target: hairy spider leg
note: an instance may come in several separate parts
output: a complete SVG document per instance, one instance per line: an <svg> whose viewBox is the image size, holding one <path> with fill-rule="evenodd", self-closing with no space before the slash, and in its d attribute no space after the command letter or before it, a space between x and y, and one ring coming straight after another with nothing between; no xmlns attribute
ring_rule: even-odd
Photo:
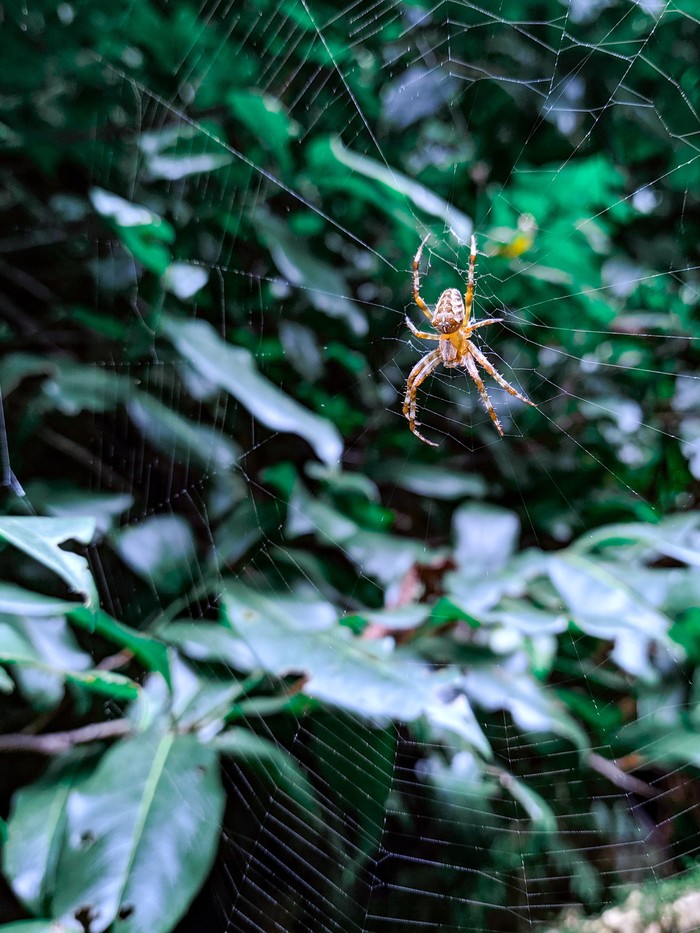
<svg viewBox="0 0 700 933"><path fill-rule="evenodd" d="M437 334L433 334L426 332L418 330L408 317L407 315L405 318L405 322L408 327L415 336L422 339L433 340L439 340L441 335Z"/></svg>
<svg viewBox="0 0 700 933"><path fill-rule="evenodd" d="M420 439L430 446L438 447L438 445L424 437L417 429L416 415L417 401L417 389L427 377L441 363L441 350L437 348L426 355L415 365L408 376L406 392L403 405L403 414L408 418L410 430Z"/></svg>
<svg viewBox="0 0 700 933"><path fill-rule="evenodd" d="M465 293L465 321L469 323L471 316L475 285L475 268L477 256L476 247L476 238L472 234L471 241L471 250L468 271L468 282L467 289Z"/></svg>
<svg viewBox="0 0 700 933"><path fill-rule="evenodd" d="M421 243L419 247L413 262L413 283L414 299L416 303L428 319L432 322L432 315L427 305L420 295L419 290L420 285L419 272L419 265L423 248L430 237L430 233L428 233Z"/></svg>
<svg viewBox="0 0 700 933"><path fill-rule="evenodd" d="M475 330L484 326L490 325L498 323L502 323L504 319L486 319L481 321L467 325L465 330L468 337L474 329Z"/></svg>
<svg viewBox="0 0 700 933"><path fill-rule="evenodd" d="M470 354L467 354L464 359L464 364L468 373L475 383L481 396L484 405L500 436L503 437L504 433L497 415L492 405L485 386L474 361Z"/></svg>
<svg viewBox="0 0 700 933"><path fill-rule="evenodd" d="M472 354L478 363L491 375L494 380L513 396L533 407L537 407L536 404L513 388L498 372L479 349L472 344L470 349Z"/></svg>

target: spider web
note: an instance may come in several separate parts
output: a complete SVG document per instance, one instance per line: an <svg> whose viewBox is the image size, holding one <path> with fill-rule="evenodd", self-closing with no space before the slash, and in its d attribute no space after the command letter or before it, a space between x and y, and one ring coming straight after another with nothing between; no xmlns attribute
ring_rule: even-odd
<svg viewBox="0 0 700 933"><path fill-rule="evenodd" d="M478 498L502 492L523 520L523 537L531 546L550 550L595 524L596 510L615 500L623 518L660 516L662 509L645 492L665 444L679 448L689 477L700 478L698 382L691 365L700 338L691 329L698 265L656 233L677 205L680 242L693 230L700 122L680 66L660 58L659 31L674 29L689 44L697 24L681 4L569 1L550 22L536 18L536 5L441 2L431 5L362 0L332 9L313 0L261 5L255 16L221 0L182 10L188 38L163 66L159 87L144 86L128 61L99 56L100 80L121 90L123 124L135 135L130 166L116 161L108 140L90 166L92 189L125 198L148 178L155 192L181 191L188 275L204 274L187 307L186 323L217 319L219 334L265 367L271 318L289 358L269 369L299 392L330 364L339 368L341 389L326 401L332 419L339 398L383 400L344 451L344 466L376 477L385 508L398 508L419 489L415 467L424 453L416 439L411 457L383 466L364 453L381 433L408 431L400 411L406 373L429 347L409 335L403 316L426 325L412 301L410 267L420 237L433 231L422 264L422 295L433 306L442 288L464 287L472 228L479 244L475 316L505 319L474 337L501 374L538 405L528 410L484 377L507 436L500 440L467 374L438 369L419 389L421 429L450 453L430 462L462 472ZM308 770L318 797L318 818L310 820L284 786L270 792L233 765L228 772L229 800L221 856L192 913L219 930L454 930L547 928L558 911L575 901L608 905L625 882L662 878L697 851L694 802L681 816L629 789L601 778L592 813L589 789L572 782L548 844L532 834L534 804L505 795L494 805L466 753L440 765L442 746L433 736L359 715L298 712L284 744ZM136 493L154 483L146 513L132 512L124 530L137 529L153 515L191 513L219 559L252 592L265 596L267 583L312 605L333 601L302 544L305 535L334 536L298 488L283 519L284 466L260 476L260 466L293 450L294 439L253 421L236 439L236 472L213 459L199 472L181 463L163 480L153 443L143 442L138 463L108 450L95 451L95 489L112 487L104 463ZM325 130L330 138L318 156L319 175L293 181L257 147L222 136L212 115L225 86L223 72L238 56L257 65L249 84L280 103L295 131L286 153ZM97 359L94 371L116 374L172 408L190 412L193 397L203 405L196 424L209 425L205 405L217 399L212 445L229 441L224 423L236 399L196 373L171 382L173 364L157 355L152 300L133 275L133 308L154 351L149 363ZM542 789L572 770L572 746L524 727L511 710L491 709L481 724L504 765ZM613 164L598 189L581 165L593 156L613 119L661 142L673 159ZM402 243L379 242L351 207L369 178L398 192ZM362 280L314 279L329 266L300 269L282 218L297 216L296 236L314 236L332 256L366 270ZM358 570L353 606L371 596L400 607L407 574L380 573L337 539L336 546ZM299 301L348 328L347 359L330 358L286 309ZM109 306L114 280L130 274L128 257L108 255L99 236L91 240L96 272L95 307ZM440 499L424 507L423 526L412 533L434 567L445 526ZM648 253L608 249L616 223L631 218L657 248ZM368 371L347 365L371 318L387 322ZM183 173L164 148L166 138L192 148L187 158L218 169L219 186L210 190L207 171ZM185 217L189 198L220 219L221 238L198 234L196 218ZM216 532L216 496L240 498L229 539ZM244 239L251 223L273 257L266 269L249 260ZM418 141L403 165L393 164L386 138L408 132ZM384 91L379 122L369 116L363 68ZM443 201L412 179L444 177L452 165L455 182ZM222 569L220 591L201 595L201 618L215 610L232 577ZM473 126L493 124L491 152L475 152ZM120 581L112 575L106 585L111 613L120 618ZM326 150L347 170L323 188ZM663 419L655 406L655 386L675 386ZM592 878L591 849L613 849L598 867L602 883ZM475 478L494 463L494 486L480 493ZM587 476L605 477L594 502L585 500ZM547 515L530 510L532 492L544 487ZM193 587L211 567L191 555ZM367 788L384 781L391 775L383 807ZM378 61L372 39L381 31L392 35ZM99 212L113 220L120 206L92 198ZM558 472L555 461L583 465L581 477ZM567 145L547 155L553 125ZM264 717L250 714L256 728L277 742ZM587 676L594 705L599 671L593 663ZM517 159L502 165L514 138L522 142ZM693 498L686 492L663 507L687 508ZM603 62L612 86L597 80ZM669 692L669 709L686 700ZM168 619L181 611L162 601ZM521 446L533 436L525 465ZM678 770L678 794L688 779ZM123 21L140 15L130 6Z"/></svg>

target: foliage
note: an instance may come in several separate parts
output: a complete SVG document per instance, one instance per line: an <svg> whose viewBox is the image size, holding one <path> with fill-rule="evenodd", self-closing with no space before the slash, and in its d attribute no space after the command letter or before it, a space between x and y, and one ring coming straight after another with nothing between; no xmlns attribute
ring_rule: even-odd
<svg viewBox="0 0 700 933"><path fill-rule="evenodd" d="M429 67L415 50L444 48L453 24L421 3L401 3L348 40L349 17L324 1L244 4L207 13L185 0L144 0L125 9L106 0L75 0L6 11L0 141L7 178L2 268L7 278L0 381L8 425L0 462L7 494L0 522L0 688L6 696L0 752L17 756L1 780L5 807L3 930L151 931L200 928L218 902L231 924L254 915L256 928L315 929L329 911L365 930L390 919L458 929L523 929L569 900L598 907L617 884L692 855L696 831L692 777L699 766L696 664L700 661L700 541L697 366L698 164L684 144L698 128L688 95L699 79L697 22L635 4L623 17L613 3L562 20L560 2L501 3L484 42L483 10L461 4L449 63ZM427 229L434 231L426 297L460 282L473 229L479 236L478 314L504 307L505 325L493 338L507 375L539 404L535 411L493 393L509 436L501 442L466 382L439 375L423 398L422 420L441 447L419 445L398 412L403 379L418 355L400 329L411 299L409 264ZM560 74L584 76L544 94L531 76L553 74L555 47ZM211 886L229 884L228 895L194 900L214 864ZM281 880L267 903L256 872Z"/></svg>

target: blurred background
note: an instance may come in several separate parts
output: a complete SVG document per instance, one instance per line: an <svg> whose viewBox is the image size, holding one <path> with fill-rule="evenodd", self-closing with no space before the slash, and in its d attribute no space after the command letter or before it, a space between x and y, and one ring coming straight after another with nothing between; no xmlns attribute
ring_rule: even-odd
<svg viewBox="0 0 700 933"><path fill-rule="evenodd" d="M0 661L3 773L3 929L104 931L237 930L330 931L563 929L642 890L671 902L694 888L700 743L696 669L700 655L699 106L700 32L692 3L505 0L491 9L467 2L260 0L254 4L178 0L35 2L1 4L3 64L0 92L2 343ZM504 378L536 404L528 408L484 376L505 435L500 439L468 374L440 367L418 390L420 429L435 449L413 436L401 410L407 374L433 345L413 337L403 320L431 329L413 300L412 258L428 233L421 263L421 294L432 307L445 288L465 289L472 234L478 249L474 316L503 318L473 338Z"/></svg>

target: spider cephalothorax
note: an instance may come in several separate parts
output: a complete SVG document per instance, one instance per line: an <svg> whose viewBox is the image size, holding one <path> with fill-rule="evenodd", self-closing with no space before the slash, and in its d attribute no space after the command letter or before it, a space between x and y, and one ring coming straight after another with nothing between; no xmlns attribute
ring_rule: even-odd
<svg viewBox="0 0 700 933"><path fill-rule="evenodd" d="M411 431L424 442L433 446L437 445L423 437L417 429L417 390L430 373L441 363L450 369L462 365L476 384L485 407L499 434L503 437L503 431L478 370L478 365L491 375L494 380L511 394L527 404L536 407L532 401L513 388L498 372L471 340L472 331L499 322L503 319L487 319L473 323L471 317L474 293L476 256L476 240L472 235L466 294L463 301L460 291L452 287L442 292L432 313L420 295L419 266L423 248L429 238L429 233L421 243L413 262L413 288L416 303L439 333L420 332L406 316L406 324L414 335L422 339L439 341L437 348L424 356L414 367L409 375L403 408L403 412L409 421Z"/></svg>

